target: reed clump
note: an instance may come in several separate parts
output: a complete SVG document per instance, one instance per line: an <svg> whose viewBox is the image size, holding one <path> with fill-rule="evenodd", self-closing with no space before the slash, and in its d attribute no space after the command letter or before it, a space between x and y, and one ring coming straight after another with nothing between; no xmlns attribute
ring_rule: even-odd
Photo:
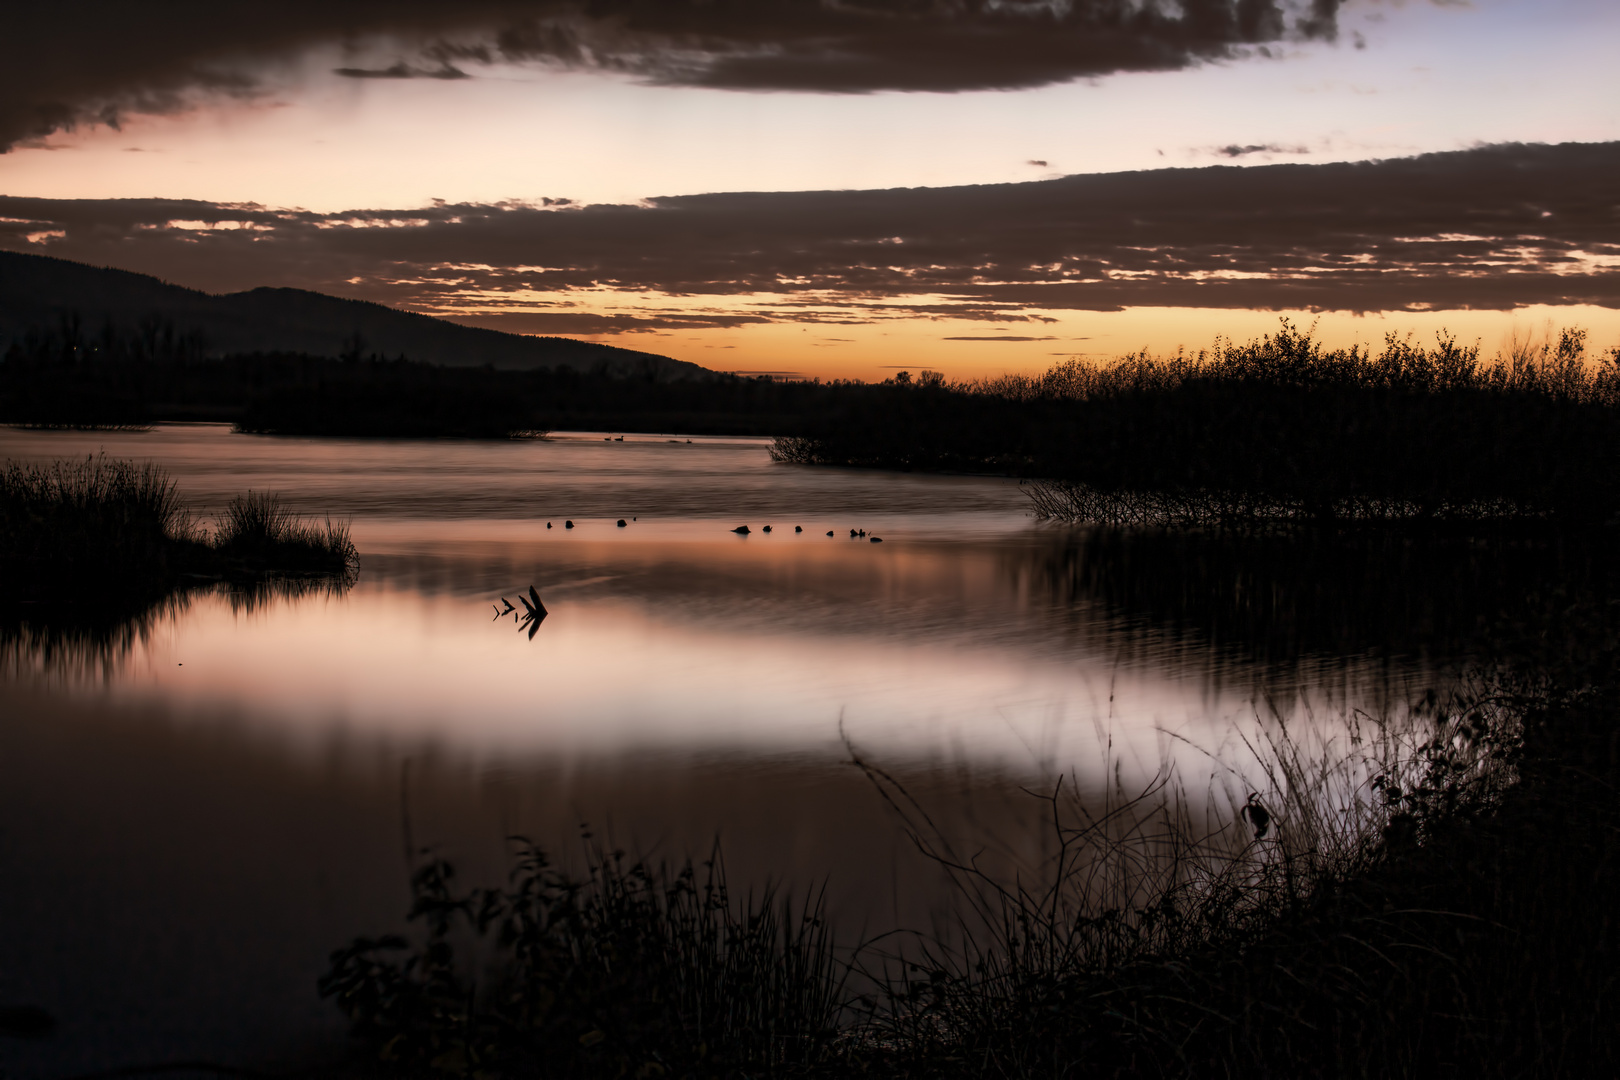
<svg viewBox="0 0 1620 1080"><path fill-rule="evenodd" d="M871 1073L906 1076L1041 1076L1432 1075L1456 1046L1422 1062L1400 1060L1424 1048L1402 1042L1386 1010L1430 976L1423 964L1437 956L1455 964L1460 931L1474 932L1479 917L1463 909L1394 910L1389 886L1407 881L1413 854L1447 842L1454 822L1488 818L1506 803L1521 737L1512 701L1476 692L1421 702L1404 734L1380 728L1380 752L1331 762L1281 737L1267 748L1270 790L1208 827L1189 813L1185 799L1167 799L1164 775L1133 795L1092 807L1060 784L1045 796L1045 856L1014 875L985 871L979 851L963 851L932 825L926 811L880 770L874 777L919 848L947 872L964 902L954 935L918 936L913 947L866 959L862 969L874 987L854 1036ZM1427 985L1421 1008L1444 1008L1446 999Z"/></svg>
<svg viewBox="0 0 1620 1080"><path fill-rule="evenodd" d="M1395 723L1366 720L1351 754L1291 741L1285 728L1254 749L1269 780L1264 794L1197 814L1162 774L1139 791L1098 802L1061 782L1037 799L1043 814L1036 854L1012 871L990 868L983 847L954 841L889 773L850 752L912 841L947 874L958 902L955 924L838 950L818 904L729 899L717 855L702 881L689 863L674 874L594 848L583 879L560 873L526 841L505 888L457 891L449 863L430 857L414 873L412 915L427 931L414 945L399 937L359 941L335 954L322 984L394 1075L1046 1077L1050 1076L1433 1075L1477 1065L1517 1036L1501 992L1538 963L1568 963L1558 951L1525 958L1489 938L1535 932L1536 913L1490 906L1509 892L1479 863L1495 821L1519 827L1513 807L1526 741L1520 692L1483 680L1447 699L1429 695ZM1536 1065L1558 1044L1549 1028L1511 1060ZM1572 1036L1600 1050L1605 1030L1590 1021L1613 1003L1613 993ZM1479 967L1467 986L1450 981L1451 972Z"/></svg>
<svg viewBox="0 0 1620 1080"><path fill-rule="evenodd" d="M181 502L174 482L157 466L100 457L35 465L8 461L0 475L0 588L12 599L66 599L82 591L118 595L159 592L202 546L199 528Z"/></svg>
<svg viewBox="0 0 1620 1080"><path fill-rule="evenodd" d="M1284 320L1278 332L1245 344L1219 342L1211 350L1162 358L1141 352L1104 365L1069 359L1039 376L1011 376L949 386L897 386L865 411L827 418L816 430L778 443L777 458L788 462L1014 473L1033 478L1028 488L1038 516L1129 525L1198 526L1261 522L1468 522L1516 520L1585 524L1612 519L1620 505L1620 349L1589 357L1585 331L1570 329L1539 345L1518 344L1492 360L1442 334L1430 348L1390 334L1382 349L1326 349L1311 333Z"/></svg>
<svg viewBox="0 0 1620 1080"><path fill-rule="evenodd" d="M0 473L0 602L27 605L35 618L77 611L77 618L122 618L180 589L183 581L242 580L264 575L353 575L359 561L346 525L329 521L316 525L293 514L273 495L248 494L233 501L212 533L185 507L174 481L158 466L93 455L83 460L28 464L9 461Z"/></svg>
<svg viewBox="0 0 1620 1080"><path fill-rule="evenodd" d="M337 952L320 984L395 1075L528 1076L731 1076L798 1073L825 1059L837 1032L842 977L816 896L797 907L771 889L739 899L730 895L719 853L699 870L689 861L674 871L604 849L587 838L587 868L583 878L561 872L537 846L521 840L505 887L457 891L451 864L426 852L412 879L411 917L426 929L414 946L401 936L359 940Z"/></svg>
<svg viewBox="0 0 1620 1080"><path fill-rule="evenodd" d="M315 572L351 573L358 565L358 555L347 524L326 519L319 523L307 520L293 511L275 494L250 492L232 499L223 513L210 541L212 549L221 557L273 568L282 573Z"/></svg>

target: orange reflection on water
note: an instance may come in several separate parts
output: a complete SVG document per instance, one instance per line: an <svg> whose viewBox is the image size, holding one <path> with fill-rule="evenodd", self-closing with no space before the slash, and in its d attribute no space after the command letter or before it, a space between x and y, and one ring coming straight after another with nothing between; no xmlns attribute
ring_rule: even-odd
<svg viewBox="0 0 1620 1080"><path fill-rule="evenodd" d="M1057 638L1021 597L993 553L969 546L841 543L770 546L729 537L709 542L464 543L454 559L374 558L383 571L347 595L309 595L243 611L221 593L200 597L137 645L98 692L127 703L160 702L188 714L232 714L296 740L323 739L336 730L397 745L432 744L471 759L608 757L630 753L841 756L844 737L892 762L962 761L1026 775L1093 774L1105 757L1147 775L1169 762L1203 774L1236 725L1256 715L1253 686L1210 680L1207 670L1119 658L1106 637ZM492 600L518 591L535 580L550 613L531 641L511 615L495 618ZM1343 688L1329 683L1277 708L1323 707ZM438 588L419 587L429 570L439 575Z"/></svg>

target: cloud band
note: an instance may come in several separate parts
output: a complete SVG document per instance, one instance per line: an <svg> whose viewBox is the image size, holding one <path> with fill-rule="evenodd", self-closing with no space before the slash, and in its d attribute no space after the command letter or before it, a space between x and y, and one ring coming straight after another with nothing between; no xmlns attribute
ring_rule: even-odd
<svg viewBox="0 0 1620 1080"><path fill-rule="evenodd" d="M272 284L310 288L526 332L601 333L660 325L691 327L774 321L850 322L932 316L1041 321L1045 312L1159 306L1366 311L1514 307L1532 304L1620 304L1620 143L1505 146L1372 163L1202 168L1070 177L1029 183L883 191L713 194L656 199L645 205L472 204L334 213L164 200L64 201L0 197L0 246L148 272L179 283L220 291Z"/></svg>
<svg viewBox="0 0 1620 1080"><path fill-rule="evenodd" d="M172 112L220 95L247 96L296 69L298 58L320 47L347 49L355 60L335 69L344 76L377 78L457 78L481 63L536 63L614 71L655 83L761 90L856 92L887 90L951 91L1024 87L1125 71L1166 70L1267 49L1281 42L1335 37L1340 0L777 0L463 0L285 0L272 8L205 0L56 0L11 6L5 17L6 63L0 66L0 150L84 124L118 124L126 114Z"/></svg>

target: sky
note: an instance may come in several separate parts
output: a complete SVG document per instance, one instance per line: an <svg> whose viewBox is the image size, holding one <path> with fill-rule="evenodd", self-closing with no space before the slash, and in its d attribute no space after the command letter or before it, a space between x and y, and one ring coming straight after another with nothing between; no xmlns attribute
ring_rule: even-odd
<svg viewBox="0 0 1620 1080"><path fill-rule="evenodd" d="M521 333L562 334L655 351L724 370L867 379L925 366L957 378L1042 369L1061 358L1208 347L1218 335L1245 341L1290 318L1338 345L1447 331L1486 350L1570 324L1586 327L1600 349L1620 341L1620 5L1608 0L704 0L474 0L449 7L420 0L304 0L257 6L64 0L16 16L0 88L0 246L135 270L216 292L270 285L311 288Z"/></svg>

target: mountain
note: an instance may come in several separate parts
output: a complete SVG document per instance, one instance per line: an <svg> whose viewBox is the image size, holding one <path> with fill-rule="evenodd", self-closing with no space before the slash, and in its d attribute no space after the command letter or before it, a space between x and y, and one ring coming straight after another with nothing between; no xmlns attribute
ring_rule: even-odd
<svg viewBox="0 0 1620 1080"><path fill-rule="evenodd" d="M292 352L335 357L353 349L358 335L361 351L446 366L509 369L567 368L625 374L653 374L662 379L702 378L712 373L698 365L651 353L558 337L532 337L466 326L373 303L291 288L260 288L222 296L173 285L152 276L33 254L0 251L0 350L32 331L55 332L66 317L77 314L83 334L94 337L110 322L119 332L130 333L149 320L169 322L179 334L200 334L210 355L261 352Z"/></svg>

